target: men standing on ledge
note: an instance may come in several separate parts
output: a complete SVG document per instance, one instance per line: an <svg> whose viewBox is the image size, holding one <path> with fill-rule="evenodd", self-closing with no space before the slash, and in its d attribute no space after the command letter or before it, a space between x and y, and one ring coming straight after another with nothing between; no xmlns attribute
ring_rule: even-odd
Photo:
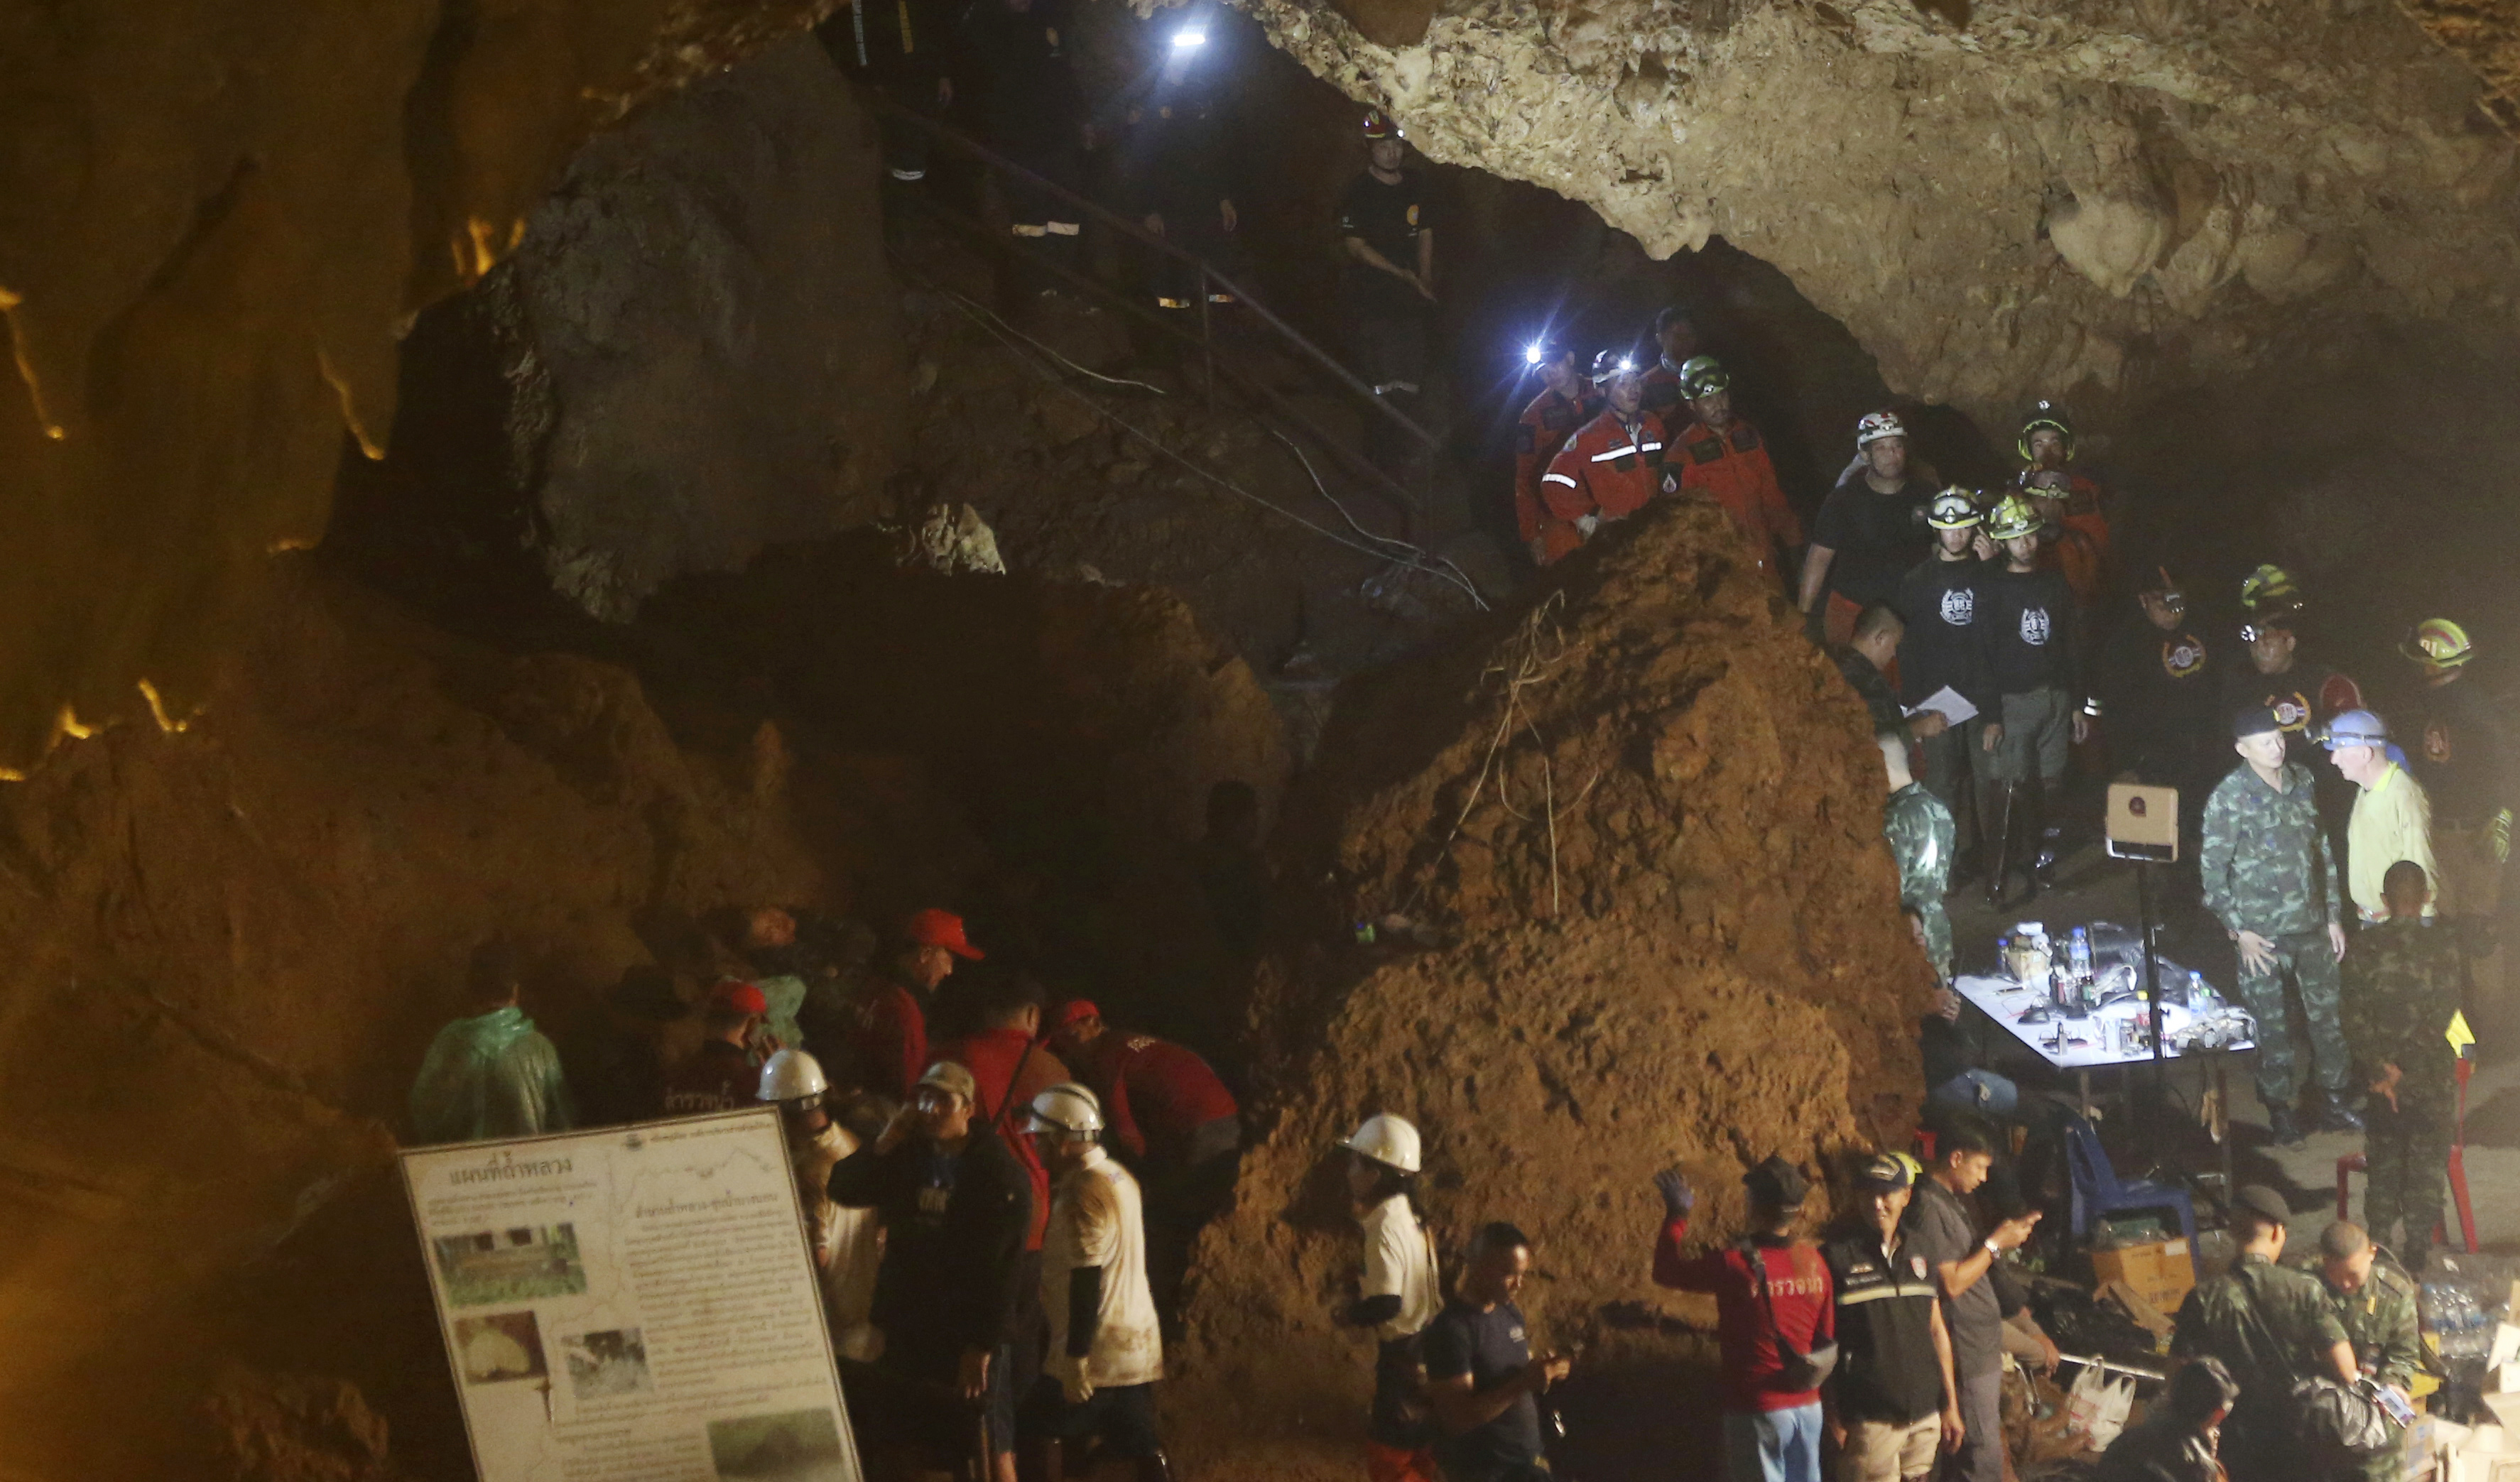
<svg viewBox="0 0 2520 1482"><path fill-rule="evenodd" d="M1671 459L1679 468L1678 488L1717 502L1748 539L1761 571L1778 571L1805 542L1801 522L1782 491L1759 429L1732 412L1729 374L1713 357L1701 355L1688 360L1680 370L1681 388L1696 421L1692 426L1673 428Z"/></svg>
<svg viewBox="0 0 2520 1482"><path fill-rule="evenodd" d="M2205 806L2200 860L2203 902L2238 945L2238 994L2257 1022L2256 1082L2276 1143L2295 1146L2303 1137L2292 1111L2300 1087L2282 980L2288 972L2298 984L2310 1029L2318 1080L2327 1093L2326 1124L2343 1131L2361 1126L2343 1100L2349 1056L2339 1016L2338 960L2344 955L2343 897L2331 851L2319 822L2309 769L2286 761L2284 734L2274 711L2262 707L2242 712L2233 722L2234 748L2244 762L2218 785Z"/></svg>
<svg viewBox="0 0 2520 1482"><path fill-rule="evenodd" d="M2096 606L2105 591L2110 551L2110 530L2101 489L2092 479L2066 471L2076 452L2074 431L2062 408L2043 399L2026 418L2016 447L2027 465L2016 480L2048 530L2042 563L2062 572L2082 610Z"/></svg>
<svg viewBox="0 0 2520 1482"><path fill-rule="evenodd" d="M1927 554L1927 506L1935 491L1909 473L1909 441L1905 425L1894 412L1868 413L1859 422L1857 443L1864 467L1840 481L1821 507L1801 569L1798 603L1813 630L1831 642L1847 643L1858 614L1869 604L1894 600L1904 575Z"/></svg>
<svg viewBox="0 0 2520 1482"><path fill-rule="evenodd" d="M2002 905L2007 869L2017 863L2030 879L2032 893L2050 880L2060 829L2048 821L2047 798L2061 789L2071 743L2085 740L2088 730L2073 595L2062 575L2039 566L2040 519L2021 496L2012 494L1998 504L1987 533L2002 550L2002 563L1980 586L1990 688L2000 696L1998 711L1981 730L1981 746L1991 761L1990 774L2002 789L1987 887L1989 902Z"/></svg>
<svg viewBox="0 0 2520 1482"><path fill-rule="evenodd" d="M1592 539L1600 524L1630 516L1665 489L1667 453L1660 422L1642 410L1642 382L1631 361L1615 350L1604 350L1597 357L1592 375L1606 398L1605 410L1575 432L1551 462L1540 485L1547 515L1571 531L1577 544Z"/></svg>
<svg viewBox="0 0 2520 1482"><path fill-rule="evenodd" d="M1537 565L1547 566L1573 550L1583 539L1572 523L1552 516L1543 495L1543 476L1568 440L1607 406L1578 368L1574 347L1553 336L1545 337L1534 348L1544 387L1523 409L1516 427L1514 505L1517 535Z"/></svg>
<svg viewBox="0 0 2520 1482"><path fill-rule="evenodd" d="M1342 306L1361 373L1376 396L1401 397L1400 410L1413 411L1426 377L1427 327L1434 298L1434 222L1421 178L1404 168L1406 149L1399 127L1378 110L1368 110L1362 122L1370 168L1350 185L1338 205L1337 226L1348 259L1342 289Z"/></svg>
<svg viewBox="0 0 2520 1482"><path fill-rule="evenodd" d="M1992 761L1978 746L1984 726L1997 718L1998 698L1988 687L1987 654L1979 597L1987 569L1978 550L1983 539L1983 517L1968 494L1951 487L1932 500L1926 520L1934 538L1930 555L1902 578L1894 604L1908 624L1899 649L1900 697L1906 706L1917 706L1947 687L1979 712L1967 722L1916 740L1922 762L1921 782L1958 817L1965 804L1971 814L1970 846L1991 831L1993 811L1970 796L1973 781L1986 781Z"/></svg>

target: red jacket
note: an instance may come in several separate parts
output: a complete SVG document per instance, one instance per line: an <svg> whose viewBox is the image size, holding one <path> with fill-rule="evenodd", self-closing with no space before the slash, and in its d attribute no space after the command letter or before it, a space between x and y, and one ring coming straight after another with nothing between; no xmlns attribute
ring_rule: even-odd
<svg viewBox="0 0 2520 1482"><path fill-rule="evenodd" d="M1150 1149L1159 1157L1178 1159L1186 1153L1193 1131L1211 1122L1239 1114L1236 1100L1204 1059L1185 1047L1148 1036L1108 1030L1095 1043L1087 1068L1115 1145L1136 1158L1146 1157Z"/></svg>
<svg viewBox="0 0 2520 1482"><path fill-rule="evenodd" d="M1808 1243L1771 1244L1764 1236L1756 1248L1767 1273L1768 1293L1774 1304L1773 1326L1768 1303L1761 1302L1744 1248L1737 1244L1687 1257L1681 1252L1688 1222L1686 1217L1670 1221L1657 1239L1652 1278L1658 1285L1716 1296L1724 1408L1735 1414L1792 1409L1818 1401L1818 1391L1784 1391L1774 1388L1782 1368L1775 1339L1777 1332L1803 1353L1834 1339L1834 1310L1829 1273L1819 1251Z"/></svg>
<svg viewBox="0 0 2520 1482"><path fill-rule="evenodd" d="M1025 1129L1030 1101L1045 1089L1073 1079L1068 1068L1050 1049L1029 1039L1020 1029L982 1030L947 1047L938 1057L959 1061L972 1072L980 1097L973 1120L990 1125L1014 1153L1033 1186L1033 1210L1025 1249L1036 1252L1042 1248L1051 1207L1050 1176Z"/></svg>
<svg viewBox="0 0 2520 1482"><path fill-rule="evenodd" d="M1572 400L1547 387L1521 412L1516 431L1514 509L1519 539L1529 548L1536 539L1545 542L1536 556L1546 565L1581 543L1571 523L1551 516L1541 492L1541 477L1574 431L1599 414L1604 404L1599 396L1587 393Z"/></svg>
<svg viewBox="0 0 2520 1482"><path fill-rule="evenodd" d="M1634 514L1664 489L1664 446L1661 424L1650 414L1641 412L1635 432L1621 424L1613 411L1605 410L1574 433L1550 464L1540 485L1548 515L1570 525L1588 515L1609 521Z"/></svg>
<svg viewBox="0 0 2520 1482"><path fill-rule="evenodd" d="M1760 433L1748 421L1736 417L1723 433L1701 424L1692 424L1674 437L1667 456L1678 471L1678 487L1714 499L1751 540L1762 570L1773 569L1776 546L1800 547L1805 539L1799 518L1783 494Z"/></svg>
<svg viewBox="0 0 2520 1482"><path fill-rule="evenodd" d="M929 1061L923 1010L920 1000L905 985L886 979L876 989L864 1021L853 1037L859 1064L865 1069L869 1090L904 1103Z"/></svg>
<svg viewBox="0 0 2520 1482"><path fill-rule="evenodd" d="M2081 607L2096 606L2105 595L2111 561L2111 531L2103 507L2101 487L2093 480L2080 474L2068 474L2066 509L2059 524L2049 527L2049 538L2043 543L2038 564L2062 571ZM2039 471L2026 469L2015 483L2028 493L2027 480Z"/></svg>

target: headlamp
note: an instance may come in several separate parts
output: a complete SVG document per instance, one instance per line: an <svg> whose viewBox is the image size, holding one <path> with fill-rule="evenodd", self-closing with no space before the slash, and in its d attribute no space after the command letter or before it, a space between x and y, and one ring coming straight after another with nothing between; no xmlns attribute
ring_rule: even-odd
<svg viewBox="0 0 2520 1482"><path fill-rule="evenodd" d="M1193 50L1204 45L1207 39L1203 28L1186 25L1173 34L1170 42L1176 51Z"/></svg>
<svg viewBox="0 0 2520 1482"><path fill-rule="evenodd" d="M1544 349L1542 343L1534 342L1526 347L1525 354L1526 364L1537 367L1543 363L1544 355Z"/></svg>

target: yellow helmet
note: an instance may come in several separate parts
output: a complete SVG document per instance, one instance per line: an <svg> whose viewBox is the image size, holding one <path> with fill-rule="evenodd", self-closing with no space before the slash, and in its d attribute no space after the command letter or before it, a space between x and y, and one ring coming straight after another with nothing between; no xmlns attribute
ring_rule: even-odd
<svg viewBox="0 0 2520 1482"><path fill-rule="evenodd" d="M2019 494L2009 494L1997 504L1988 521L1987 535L1998 543L2035 534L2042 528L2043 520L2027 499Z"/></svg>
<svg viewBox="0 0 2520 1482"><path fill-rule="evenodd" d="M2461 626L2447 618L2434 618L2418 623L2401 647L2401 651L2408 658L2433 667L2448 669L2463 665L2472 655L2470 640Z"/></svg>

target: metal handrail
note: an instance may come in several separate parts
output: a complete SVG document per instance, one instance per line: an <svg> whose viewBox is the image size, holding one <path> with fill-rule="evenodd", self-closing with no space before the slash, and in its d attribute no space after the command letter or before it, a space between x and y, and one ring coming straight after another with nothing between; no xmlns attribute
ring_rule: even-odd
<svg viewBox="0 0 2520 1482"><path fill-rule="evenodd" d="M992 151L967 135L880 94L870 92L864 96L875 110L911 124L969 154L995 169L1016 175L1134 240L1177 261L1194 267L1336 380L1430 450L1439 446L1438 438L1393 405L1328 353L1201 258L1147 231L1134 222Z"/></svg>

